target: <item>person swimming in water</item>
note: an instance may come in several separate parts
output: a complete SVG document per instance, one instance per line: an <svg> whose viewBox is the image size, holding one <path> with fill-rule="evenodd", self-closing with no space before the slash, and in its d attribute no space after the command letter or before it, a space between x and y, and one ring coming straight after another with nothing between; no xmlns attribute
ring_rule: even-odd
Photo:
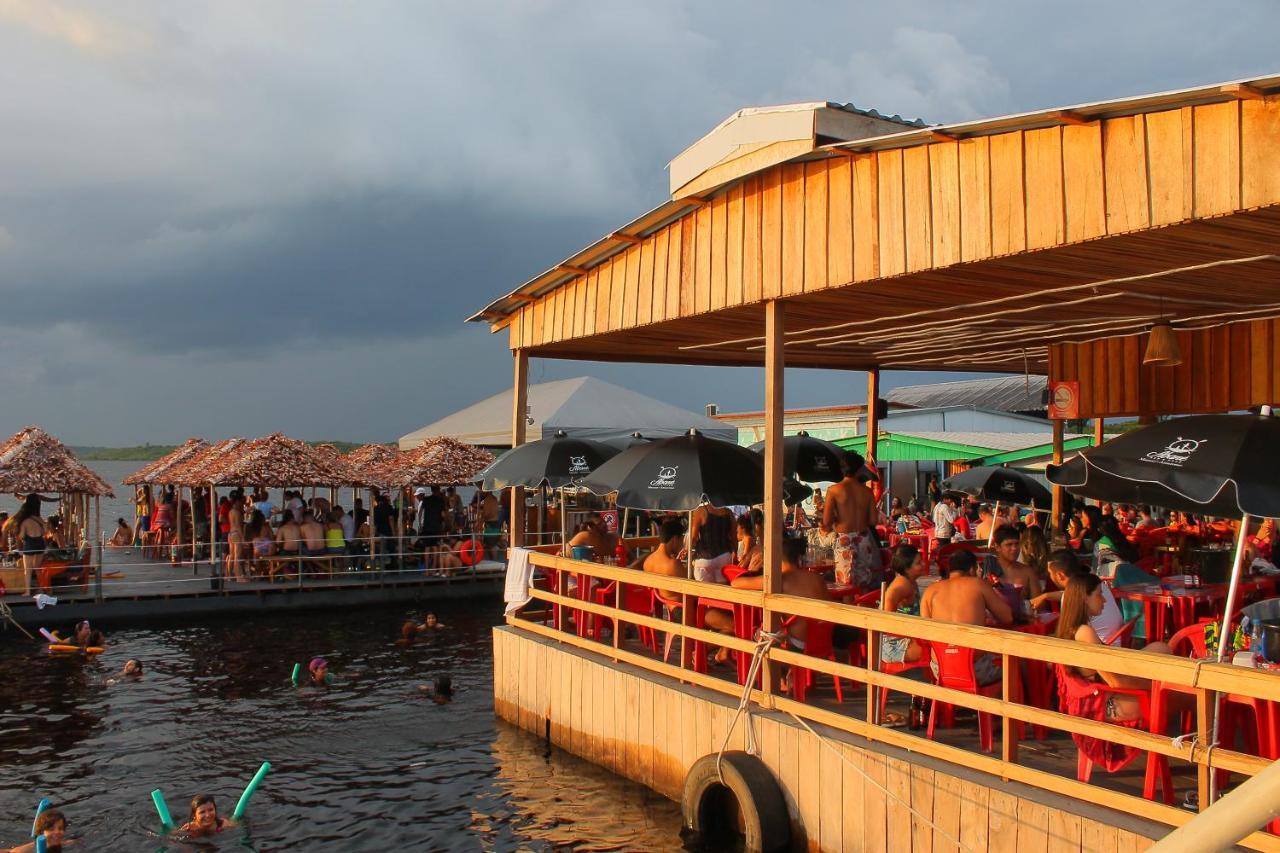
<svg viewBox="0 0 1280 853"><path fill-rule="evenodd" d="M75 843L64 839L68 822L62 812L54 808L48 808L41 812L35 821L34 829L36 837L43 837L45 841L45 850L49 853L58 853L66 846L70 846ZM9 848L9 853L33 853L37 849L35 840L24 844Z"/></svg>
<svg viewBox="0 0 1280 853"><path fill-rule="evenodd" d="M332 683L333 677L328 670L328 663L326 659L322 657L316 657L311 660L308 667L310 677L308 682L314 686L324 686Z"/></svg>
<svg viewBox="0 0 1280 853"><path fill-rule="evenodd" d="M105 645L105 635L99 630L92 629L89 622L85 619L77 624L69 644L78 646L82 649L90 647L101 647Z"/></svg>
<svg viewBox="0 0 1280 853"><path fill-rule="evenodd" d="M207 794L199 794L192 799L190 807L190 820L180 827L179 831L189 837L206 837L214 835L223 831L229 827L235 825L235 821L219 816L214 796Z"/></svg>
<svg viewBox="0 0 1280 853"><path fill-rule="evenodd" d="M143 667L140 661L136 659L130 659L125 664L122 670L117 674L106 679L106 684L111 685L127 679L140 679L143 673Z"/></svg>
<svg viewBox="0 0 1280 853"><path fill-rule="evenodd" d="M453 697L453 689L451 677L447 675L436 676L431 684L420 685L419 690L426 694L437 704L445 704L451 701Z"/></svg>

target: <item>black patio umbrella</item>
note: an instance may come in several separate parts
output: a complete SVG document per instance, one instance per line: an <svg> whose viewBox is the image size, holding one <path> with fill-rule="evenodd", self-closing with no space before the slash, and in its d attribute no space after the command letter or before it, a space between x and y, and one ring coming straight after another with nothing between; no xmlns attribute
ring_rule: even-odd
<svg viewBox="0 0 1280 853"><path fill-rule="evenodd" d="M788 506L793 506L808 499L814 493L814 489L806 484L792 477L787 477L783 482L783 494L784 504Z"/></svg>
<svg viewBox="0 0 1280 853"><path fill-rule="evenodd" d="M962 472L943 481L941 487L944 492L956 493L1000 503L1024 505L1035 503L1037 507L1046 508L1051 504L1052 498L1048 489L1038 481L1019 470L997 466L980 466Z"/></svg>
<svg viewBox="0 0 1280 853"><path fill-rule="evenodd" d="M485 489L491 491L516 486L535 488L546 485L556 489L573 486L619 452L616 448L593 440L569 437L559 429L553 436L521 445L503 454L476 476Z"/></svg>
<svg viewBox="0 0 1280 853"><path fill-rule="evenodd" d="M637 431L625 436L616 437L604 440L604 443L614 448L618 451L628 450L632 447L649 443L655 440L645 436L641 433Z"/></svg>
<svg viewBox="0 0 1280 853"><path fill-rule="evenodd" d="M620 453L594 471L579 484L598 495L617 491L617 505L628 508L691 512L705 499L717 506L757 504L763 500L763 459L757 454L736 444L707 437L691 429L687 434L638 445Z"/></svg>
<svg viewBox="0 0 1280 853"><path fill-rule="evenodd" d="M1121 503L1142 503L1225 518L1245 516L1280 517L1280 419L1271 416L1269 408L1264 415L1205 415L1176 418L1121 434L1102 445L1087 450L1060 465L1048 465L1046 472L1049 480L1082 497Z"/></svg>
<svg viewBox="0 0 1280 853"><path fill-rule="evenodd" d="M1078 495L1108 501L1145 503L1215 516L1241 519L1232 571L1220 629L1219 662L1226 658L1228 632L1238 592L1250 516L1280 518L1280 420L1272 416L1271 408L1264 406L1259 414L1237 415L1205 415L1176 418L1125 433L1082 453L1062 465L1047 467L1048 480ZM1220 714L1214 714L1212 743L1217 743Z"/></svg>
<svg viewBox="0 0 1280 853"><path fill-rule="evenodd" d="M783 440L783 465L784 475L808 482L836 482L842 479L841 460L847 452L829 441L810 436L807 432L801 431L796 434L785 436ZM767 443L763 441L751 445L750 450L763 454Z"/></svg>

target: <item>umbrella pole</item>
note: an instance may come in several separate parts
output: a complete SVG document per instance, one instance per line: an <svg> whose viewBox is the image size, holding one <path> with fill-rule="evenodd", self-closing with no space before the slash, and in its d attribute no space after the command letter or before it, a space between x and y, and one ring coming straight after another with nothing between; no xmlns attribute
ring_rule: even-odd
<svg viewBox="0 0 1280 853"><path fill-rule="evenodd" d="M994 538L994 534L996 529L1000 511L1000 500L995 501L991 525L988 538L987 547L991 548Z"/></svg>
<svg viewBox="0 0 1280 853"><path fill-rule="evenodd" d="M1239 580L1242 572L1250 515L1245 513L1241 519L1229 587L1224 607L1224 612L1219 634L1217 660L1220 664L1225 660L1227 648L1231 638L1229 632L1233 610L1237 599ZM1213 721L1210 748L1218 742L1219 731L1221 694L1215 691L1213 699ZM1217 773L1210 769L1209 776L1210 802L1201 804L1202 809L1212 803L1217 793L1216 779Z"/></svg>
<svg viewBox="0 0 1280 853"><path fill-rule="evenodd" d="M688 526L686 534L686 540L687 544L686 551L686 577L692 579L692 569L693 559L692 555L693 551L692 528L693 511L689 512Z"/></svg>
<svg viewBox="0 0 1280 853"><path fill-rule="evenodd" d="M560 506L559 510L560 520L560 531L561 535L560 546L560 551L563 556L571 556L571 554L566 552L566 548L568 540L567 535L567 514L566 491L563 485L560 489Z"/></svg>
<svg viewBox="0 0 1280 853"><path fill-rule="evenodd" d="M624 507L623 512L621 526L619 532L619 536L620 540L625 540L629 519L629 507Z"/></svg>

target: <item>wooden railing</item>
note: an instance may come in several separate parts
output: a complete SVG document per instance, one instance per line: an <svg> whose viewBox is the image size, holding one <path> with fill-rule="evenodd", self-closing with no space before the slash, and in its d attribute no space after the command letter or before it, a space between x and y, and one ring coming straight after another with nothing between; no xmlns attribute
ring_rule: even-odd
<svg viewBox="0 0 1280 853"><path fill-rule="evenodd" d="M984 627L956 624L815 599L753 591L586 562L535 552L530 562L556 574L556 588L531 590L532 599L561 614L552 625L543 625L523 612L507 617L511 626L701 687L740 697L745 688L735 681L691 668L694 641L751 654L756 643L689 624L698 597L770 610L781 615L819 620L865 631L868 659L862 667L774 647L767 652L768 663L793 665L867 685L865 707L855 713L820 706L754 687L750 695L757 704L878 742L1178 827L1194 816L1186 810L1019 763L1012 723L1019 722L1096 738L1195 765L1200 806L1209 805L1211 772L1223 770L1252 776L1270 765L1266 759L1220 747L1208 750L1214 692L1273 701L1280 695L1280 676L1270 672ZM1196 738L1175 739L1159 734L1079 717L1011 701L1011 679L1021 659L1140 677L1173 686L1195 698ZM879 635L883 633L960 646L999 655L1002 661L1003 699L977 695L879 671ZM999 756L980 753L877 724L877 687L1002 717L1003 732ZM674 661L620 646L624 623L680 637L679 652ZM624 586L649 588L682 605L680 623L623 609ZM577 633L576 620L601 616L614 624L610 643ZM616 583L611 603L599 604L581 590L591 588L591 579ZM1253 849L1280 851L1280 837L1257 831L1240 843ZM578 596L569 591L567 577L577 576Z"/></svg>

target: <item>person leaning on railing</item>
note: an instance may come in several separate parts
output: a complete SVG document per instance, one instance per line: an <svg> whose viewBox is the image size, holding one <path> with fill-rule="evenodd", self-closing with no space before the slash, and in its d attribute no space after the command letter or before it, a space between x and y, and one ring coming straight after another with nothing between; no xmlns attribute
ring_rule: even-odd
<svg viewBox="0 0 1280 853"><path fill-rule="evenodd" d="M1059 638L1095 645L1105 645L1089 621L1102 614L1104 603L1101 580L1094 574L1078 574L1071 577L1062 596L1057 634ZM1113 687L1150 690L1151 680L1132 676L1074 667L1075 672L1082 677L1099 681ZM1139 699L1121 695L1109 695L1107 700L1106 719L1123 723L1138 719L1141 715ZM1144 647L1143 652L1171 654L1171 648L1164 642L1153 642Z"/></svg>
<svg viewBox="0 0 1280 853"><path fill-rule="evenodd" d="M1009 604L989 583L973 574L977 559L972 552L961 550L949 556L947 576L931 585L921 599L921 614L924 618L963 624L984 625L991 619L999 625L1010 625L1013 620L1013 613ZM974 673L979 685L987 685L999 680L1001 676L998 656L987 651L974 654ZM936 661L930 663L937 675Z"/></svg>

